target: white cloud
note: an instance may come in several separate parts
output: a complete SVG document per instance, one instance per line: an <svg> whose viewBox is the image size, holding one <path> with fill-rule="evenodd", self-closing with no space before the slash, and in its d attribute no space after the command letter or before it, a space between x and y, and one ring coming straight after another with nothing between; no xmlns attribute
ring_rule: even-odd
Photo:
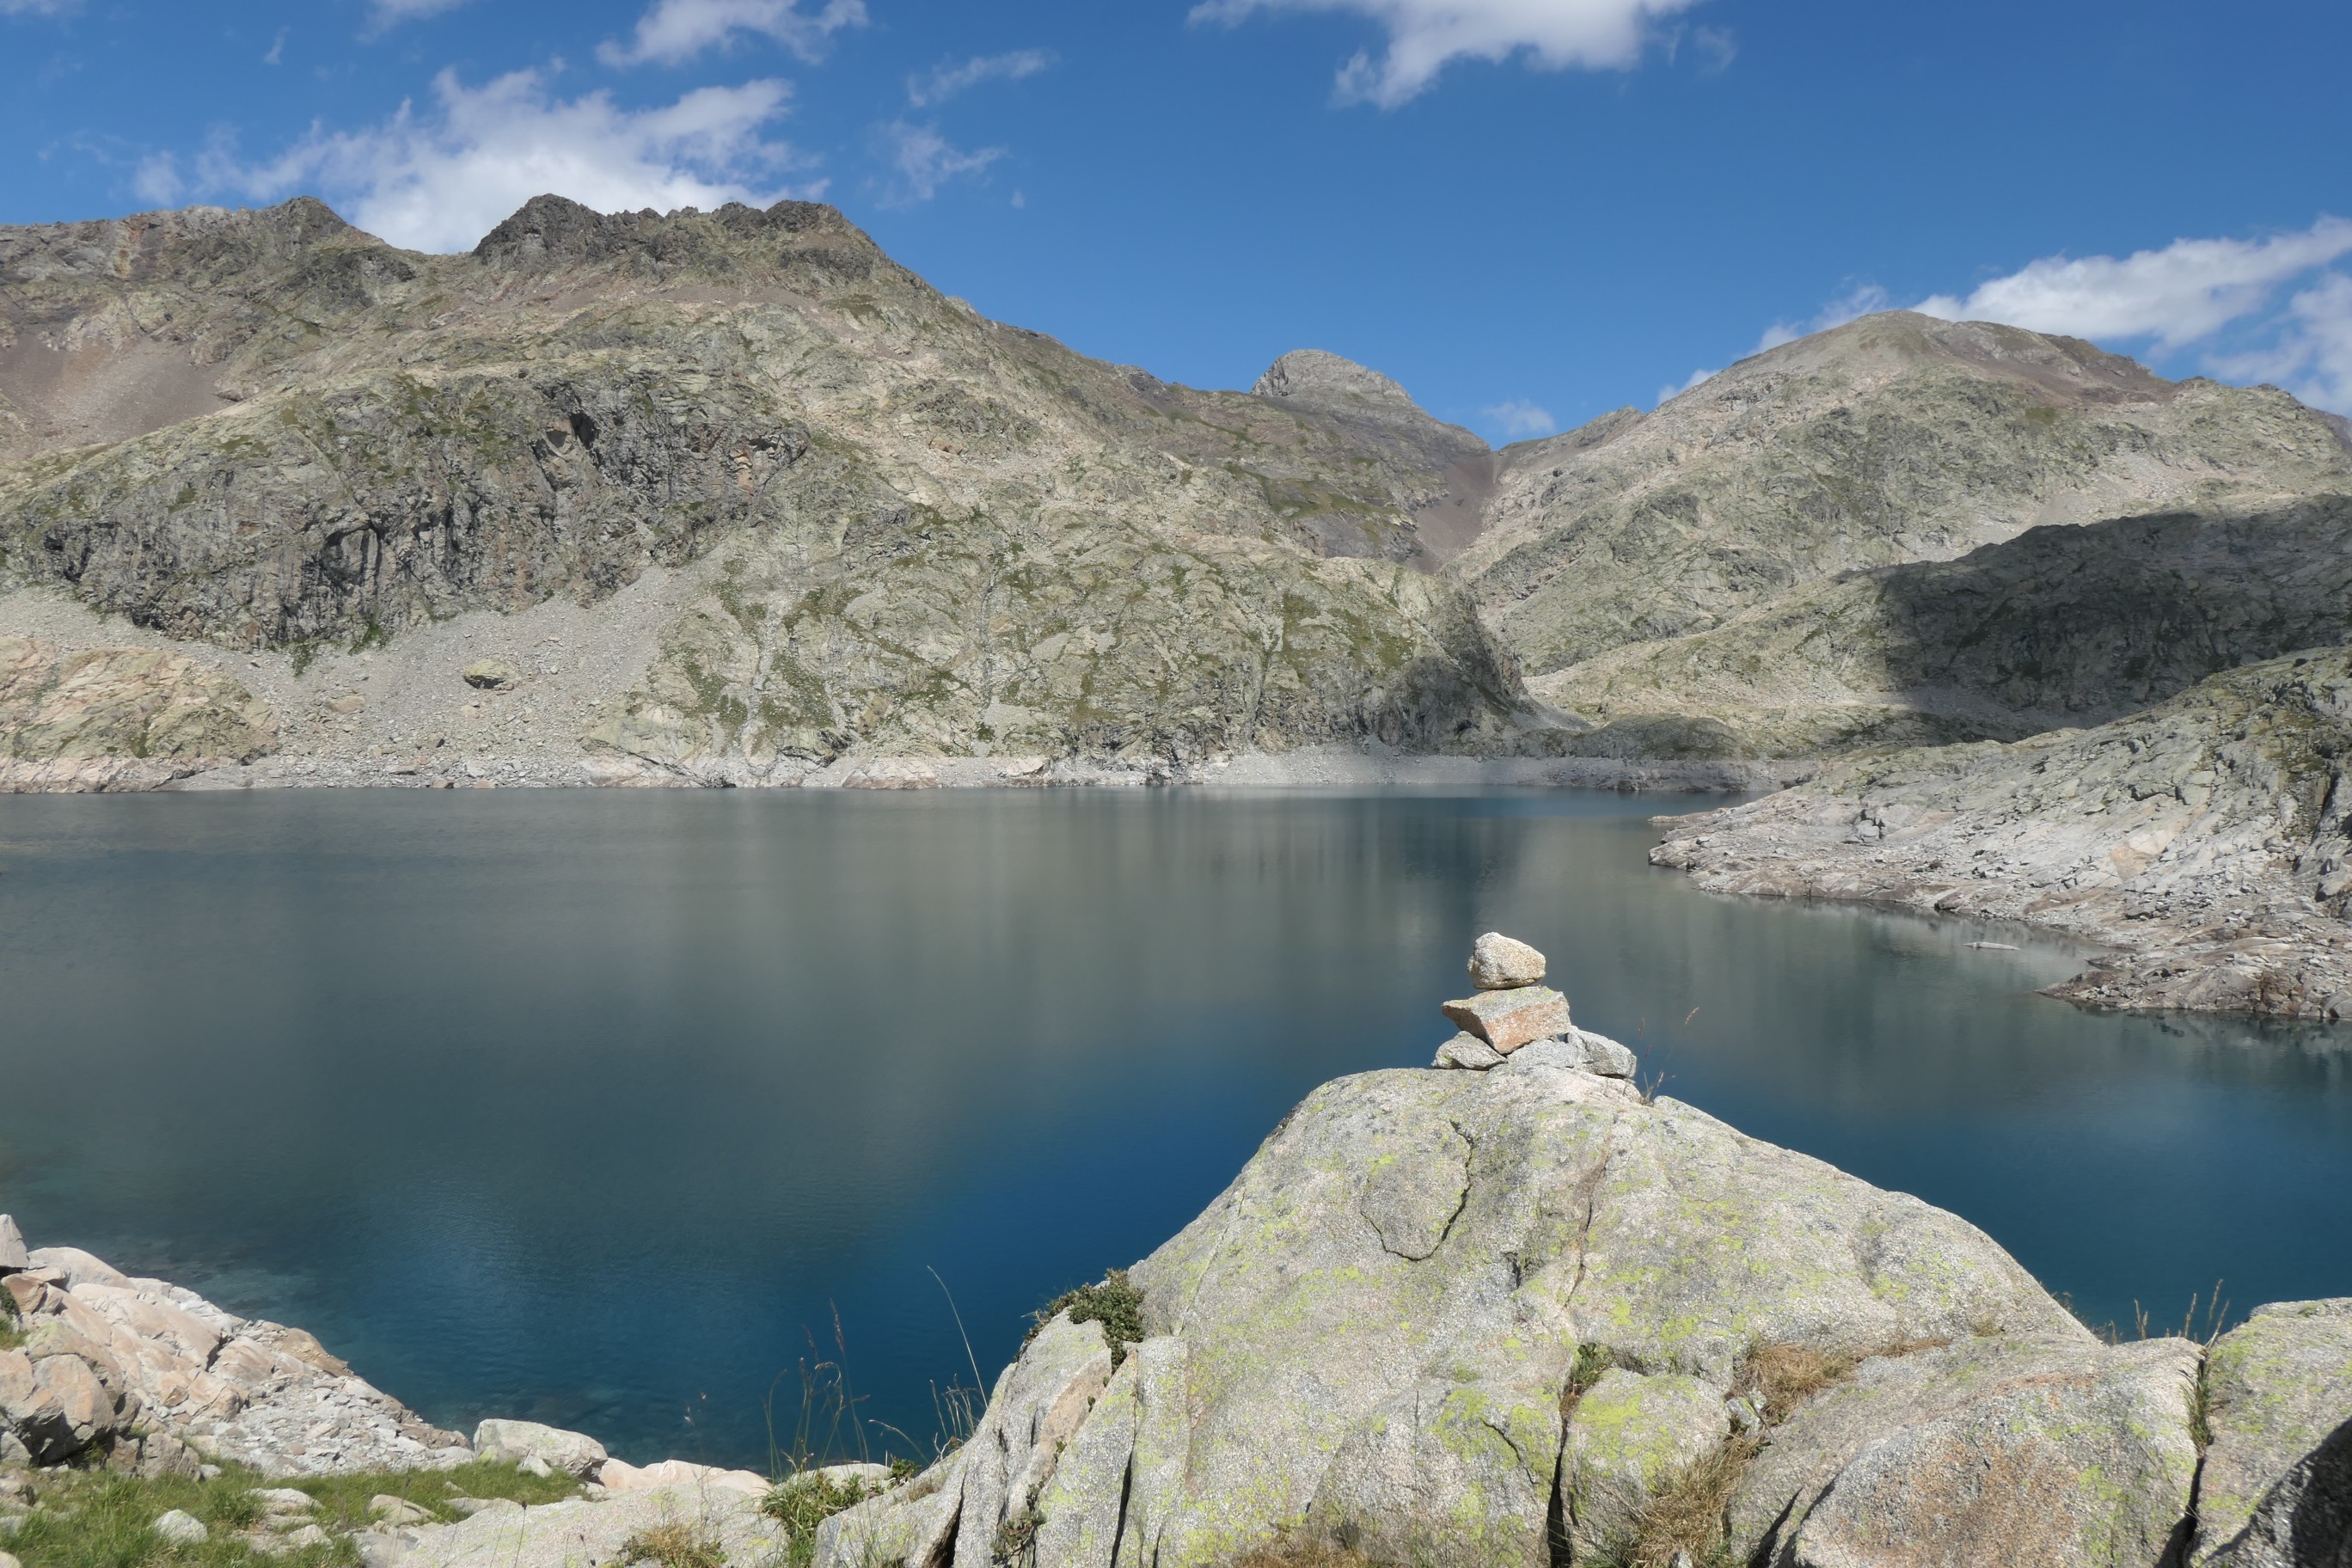
<svg viewBox="0 0 2352 1568"><path fill-rule="evenodd" d="M2352 221L2324 217L2308 230L2256 241L2231 239L2180 239L2161 249L2139 251L2126 258L2050 257L2034 261L2013 274L1984 283L1965 298L1936 295L1915 307L1925 313L1955 320L1987 319L2037 331L2097 338L2149 338L2165 352L2194 342L2261 308L2278 285L2352 251Z"/></svg>
<svg viewBox="0 0 2352 1568"><path fill-rule="evenodd" d="M1662 405L1706 382L1719 373L1719 368L1701 368L1695 371L1680 384L1670 384L1660 387L1656 401L1657 405Z"/></svg>
<svg viewBox="0 0 2352 1568"><path fill-rule="evenodd" d="M567 100L552 98L537 71L517 71L471 89L447 69L435 79L436 110L422 115L408 102L381 126L352 132L313 132L265 166L244 166L217 144L199 159L196 188L234 190L265 199L316 188L359 226L403 247L437 252L467 248L534 195L554 192L600 210L709 208L735 200L764 205L786 194L814 195L822 184L791 192L768 184L804 162L788 146L763 134L784 111L790 86L777 79L695 89L668 105L633 111L616 107L603 91ZM156 169L154 182L180 184L176 166Z"/></svg>
<svg viewBox="0 0 2352 1568"><path fill-rule="evenodd" d="M370 31L380 32L407 21L420 19L443 13L467 4L469 0L371 0Z"/></svg>
<svg viewBox="0 0 2352 1568"><path fill-rule="evenodd" d="M79 0L0 0L0 16L60 16L68 14L78 8Z"/></svg>
<svg viewBox="0 0 2352 1568"><path fill-rule="evenodd" d="M941 64L929 72L908 79L907 93L910 103L919 108L940 103L969 89L990 80L1019 80L1045 70L1056 61L1052 51L1031 48L991 56L975 57L957 65Z"/></svg>
<svg viewBox="0 0 2352 1568"><path fill-rule="evenodd" d="M1340 68L1337 93L1343 101L1367 100L1391 109L1422 93L1447 64L1463 58L1496 62L1525 50L1542 68L1625 68L1637 62L1655 19L1686 8L1697 0L1203 0L1190 13L1193 21L1236 24L1259 11L1343 11L1370 17L1388 33L1388 50L1380 59L1361 50Z"/></svg>
<svg viewBox="0 0 2352 1568"><path fill-rule="evenodd" d="M1548 436L1557 431L1558 423L1548 410L1528 400L1510 400L1481 409L1482 413L1492 425L1515 440Z"/></svg>
<svg viewBox="0 0 2352 1568"><path fill-rule="evenodd" d="M608 41L599 47L598 56L606 65L618 67L646 63L680 64L715 47L728 46L740 33L764 37L804 60L817 59L834 33L868 22L863 0L824 0L820 10L804 14L798 0L657 0L636 24L633 41L625 46Z"/></svg>
<svg viewBox="0 0 2352 1568"><path fill-rule="evenodd" d="M1776 321L1765 330L1751 353L1759 353L1814 332L1829 330L1865 315L1890 309L1891 300L1885 289L1874 284L1862 284L1827 304L1807 321L1793 324L1785 321Z"/></svg>
<svg viewBox="0 0 2352 1568"><path fill-rule="evenodd" d="M2242 379L2265 381L2285 385L2305 403L2338 413L2352 414L2352 277L2328 270L2294 296L2271 347L2214 357L2210 363L2222 374Z"/></svg>
<svg viewBox="0 0 2352 1568"><path fill-rule="evenodd" d="M877 136L896 177L883 198L887 205L905 206L931 199L942 185L958 177L979 174L1005 154L1006 149L993 146L966 153L947 142L934 128L894 121L877 128Z"/></svg>

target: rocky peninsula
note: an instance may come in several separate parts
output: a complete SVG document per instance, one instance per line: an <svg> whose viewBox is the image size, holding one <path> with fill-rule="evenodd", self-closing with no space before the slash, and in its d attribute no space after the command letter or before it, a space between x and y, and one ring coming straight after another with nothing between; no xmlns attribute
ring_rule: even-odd
<svg viewBox="0 0 2352 1568"><path fill-rule="evenodd" d="M352 1539L370 1568L593 1568L634 1562L719 1564L956 1565L1496 1564L2051 1565L2341 1565L2352 1552L2352 1299L2268 1306L2210 1341L2095 1335L1966 1220L1740 1132L1642 1084L1633 1052L1578 1027L1536 951L1494 932L1481 939L1431 1068L1366 1072L1323 1085L1281 1121L1221 1197L1152 1255L1050 1305L971 1431L921 1471L842 1468L788 1479L617 1462L590 1437L491 1420L467 1440L419 1423L297 1331L235 1319L162 1282L128 1279L69 1248L26 1252L0 1224L0 1269L22 1321L0 1356L1 1528L39 1541L41 1464L182 1472L234 1459L266 1479L394 1463L424 1470L506 1463L574 1489L559 1501L480 1505L460 1522L389 1505ZM283 1514L253 1512L257 1542L304 1529L299 1488ZM159 1540L204 1522L156 1520Z"/></svg>

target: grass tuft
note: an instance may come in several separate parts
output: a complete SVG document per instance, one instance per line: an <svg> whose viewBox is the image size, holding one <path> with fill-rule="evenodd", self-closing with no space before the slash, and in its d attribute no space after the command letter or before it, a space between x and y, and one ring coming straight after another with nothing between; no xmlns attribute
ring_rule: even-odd
<svg viewBox="0 0 2352 1568"><path fill-rule="evenodd" d="M772 1488L761 1505L763 1512L782 1524L788 1533L787 1563L798 1568L813 1560L817 1530L825 1521L876 1494L855 1481L835 1481L814 1472L790 1477Z"/></svg>
<svg viewBox="0 0 2352 1568"><path fill-rule="evenodd" d="M1376 1568L1370 1559L1356 1551L1318 1538L1287 1537L1275 1542L1256 1547L1232 1560L1230 1568Z"/></svg>
<svg viewBox="0 0 2352 1568"><path fill-rule="evenodd" d="M1668 1479L1647 1500L1637 1515L1629 1536L1602 1559L1612 1568L1671 1568L1683 1556L1698 1568L1728 1568L1727 1509L1738 1485L1760 1447L1759 1439L1751 1435L1734 1436Z"/></svg>
<svg viewBox="0 0 2352 1568"><path fill-rule="evenodd" d="M1024 1347L1055 1315L1066 1311L1073 1323L1098 1322L1111 1350L1114 1367L1124 1362L1128 1347L1145 1338L1141 1318L1143 1293L1130 1282L1127 1270L1112 1268L1101 1282L1066 1292L1034 1312L1034 1323L1024 1340Z"/></svg>
<svg viewBox="0 0 2352 1568"><path fill-rule="evenodd" d="M656 1568L724 1568L727 1561L722 1542L705 1526L686 1520L670 1520L631 1535L623 1544L623 1561L627 1563L645 1563Z"/></svg>

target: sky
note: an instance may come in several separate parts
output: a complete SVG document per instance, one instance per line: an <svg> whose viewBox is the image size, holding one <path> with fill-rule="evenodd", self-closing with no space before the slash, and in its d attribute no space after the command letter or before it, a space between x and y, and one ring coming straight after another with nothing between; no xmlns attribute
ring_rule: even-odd
<svg viewBox="0 0 2352 1568"><path fill-rule="evenodd" d="M1324 347L1396 376L1429 409L1499 442L1551 433L1626 405L1645 407L1758 349L1869 310L1905 307L2080 335L2172 374L2283 384L2315 405L2352 414L2352 7L2338 0L1982 0L1968 5L1825 0L0 0L0 224L88 219L196 203L258 206L307 192L396 245L462 250L530 195L551 190L606 210L811 198L834 202L901 262L990 315L1190 385L1245 388L1283 351Z"/></svg>

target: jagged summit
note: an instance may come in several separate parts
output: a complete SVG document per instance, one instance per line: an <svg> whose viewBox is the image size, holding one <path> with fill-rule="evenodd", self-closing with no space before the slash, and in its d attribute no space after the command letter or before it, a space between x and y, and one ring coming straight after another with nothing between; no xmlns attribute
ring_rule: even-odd
<svg viewBox="0 0 2352 1568"><path fill-rule="evenodd" d="M535 196L488 234L469 254L493 268L530 270L614 266L655 276L696 273L719 277L791 271L812 265L839 281L863 281L880 268L898 272L870 237L830 205L785 200L763 210L732 202L707 214L688 206L664 215L649 209L605 214L558 195Z"/></svg>

